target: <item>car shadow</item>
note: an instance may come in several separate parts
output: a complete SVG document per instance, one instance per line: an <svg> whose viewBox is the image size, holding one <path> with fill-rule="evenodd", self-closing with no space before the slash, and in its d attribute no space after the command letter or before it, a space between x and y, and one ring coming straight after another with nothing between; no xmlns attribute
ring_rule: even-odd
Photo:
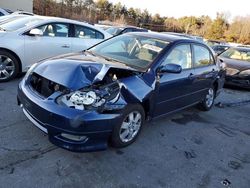
<svg viewBox="0 0 250 188"><path fill-rule="evenodd" d="M229 89L241 91L248 91L249 93L250 89L244 88L237 86L228 85L224 85L224 88Z"/></svg>

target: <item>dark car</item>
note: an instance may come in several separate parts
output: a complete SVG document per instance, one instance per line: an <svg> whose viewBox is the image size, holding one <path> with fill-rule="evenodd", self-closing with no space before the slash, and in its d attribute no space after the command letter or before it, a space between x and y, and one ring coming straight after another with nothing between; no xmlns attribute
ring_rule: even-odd
<svg viewBox="0 0 250 188"><path fill-rule="evenodd" d="M250 48L250 45L238 45L240 46L236 46L239 47Z"/></svg>
<svg viewBox="0 0 250 188"><path fill-rule="evenodd" d="M73 151L92 151L105 149L109 140L114 147L124 147L135 141L145 121L159 117L198 104L202 110L209 110L213 105L214 99L220 92L224 82L223 73L218 66L211 50L204 44L196 41L163 34L151 33L128 33L107 40L81 53L66 55L46 60L42 63L33 65L19 85L18 94L18 102L23 108L25 115L38 127L48 134L50 141L60 147Z"/></svg>
<svg viewBox="0 0 250 188"><path fill-rule="evenodd" d="M143 28L140 28L132 26L120 26L122 27L116 26L112 26L114 27L111 27L105 30L108 32L108 33L114 36L120 35L125 33L132 32L148 32L148 30Z"/></svg>
<svg viewBox="0 0 250 188"><path fill-rule="evenodd" d="M230 45L215 45L211 47L217 55L219 55L231 47Z"/></svg>
<svg viewBox="0 0 250 188"><path fill-rule="evenodd" d="M250 89L250 48L239 47L235 47L229 49L223 53L219 56L220 61L225 63L226 65L226 79L225 84L227 85L236 86L248 89Z"/></svg>
<svg viewBox="0 0 250 188"><path fill-rule="evenodd" d="M211 46L218 45L226 45L228 44L224 41L214 40L207 40L206 42L208 46L213 47Z"/></svg>
<svg viewBox="0 0 250 188"><path fill-rule="evenodd" d="M184 33L168 32L160 32L162 33L171 35L178 36L182 37L196 40L203 43L204 41L202 37L194 35L191 35Z"/></svg>

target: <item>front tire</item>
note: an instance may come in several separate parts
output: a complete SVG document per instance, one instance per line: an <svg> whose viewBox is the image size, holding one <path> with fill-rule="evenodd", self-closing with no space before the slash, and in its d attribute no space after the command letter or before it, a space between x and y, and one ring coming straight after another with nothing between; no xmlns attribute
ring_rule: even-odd
<svg viewBox="0 0 250 188"><path fill-rule="evenodd" d="M117 148L125 147L131 144L135 141L139 134L141 130L145 120L145 115L144 110L141 105L131 105L126 108L125 111L122 116L122 121L117 124L114 128L112 133L111 142L112 146L116 147Z"/></svg>
<svg viewBox="0 0 250 188"><path fill-rule="evenodd" d="M199 105L200 110L205 111L209 111L212 107L214 103L215 96L215 92L216 92L214 88L215 87L210 87L212 88L209 88L206 95L204 99Z"/></svg>
<svg viewBox="0 0 250 188"><path fill-rule="evenodd" d="M6 82L15 78L18 73L19 69L19 66L18 61L15 56L10 53L6 51L0 51L0 82Z"/></svg>

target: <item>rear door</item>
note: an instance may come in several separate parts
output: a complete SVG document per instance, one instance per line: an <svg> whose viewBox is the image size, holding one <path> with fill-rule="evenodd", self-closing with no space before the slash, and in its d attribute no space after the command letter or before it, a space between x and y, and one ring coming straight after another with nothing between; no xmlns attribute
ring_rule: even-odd
<svg viewBox="0 0 250 188"><path fill-rule="evenodd" d="M198 100L202 100L206 94L208 89L212 86L215 79L218 74L218 69L217 69L215 60L212 53L211 52L208 48L202 45L197 44L193 44L192 47L193 51L194 63L194 69L195 77L194 75L195 80L194 85L196 91L196 97Z"/></svg>
<svg viewBox="0 0 250 188"><path fill-rule="evenodd" d="M156 106L154 116L159 116L173 111L178 110L187 106L193 104L194 100L192 94L195 92L193 87L194 77L194 71L192 67L191 48L191 44L180 44L175 47L172 50L164 59L161 66L171 63L172 64L177 64L182 66L182 72L178 74L170 73L159 74L159 88L158 93L156 97Z"/></svg>
<svg viewBox="0 0 250 188"><path fill-rule="evenodd" d="M25 36L25 61L30 63L31 64L35 63L46 58L62 54L69 53L71 52L71 39L69 36L69 24L65 23L59 23L55 22L46 24L36 27L44 32L42 36L31 36L27 34Z"/></svg>
<svg viewBox="0 0 250 188"><path fill-rule="evenodd" d="M74 25L74 28L72 42L72 51L75 52L82 51L104 40L104 34L100 32L99 31L89 27L81 25Z"/></svg>

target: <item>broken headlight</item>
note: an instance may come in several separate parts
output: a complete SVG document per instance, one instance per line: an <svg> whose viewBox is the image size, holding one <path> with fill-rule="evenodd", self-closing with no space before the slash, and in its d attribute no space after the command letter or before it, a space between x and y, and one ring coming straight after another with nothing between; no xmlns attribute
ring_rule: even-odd
<svg viewBox="0 0 250 188"><path fill-rule="evenodd" d="M242 71L239 73L239 75L248 76L250 75L250 69Z"/></svg>
<svg viewBox="0 0 250 188"><path fill-rule="evenodd" d="M57 103L63 105L65 105L71 108L82 110L89 109L98 108L102 106L107 102L114 102L118 99L119 93L119 84L117 83L113 83L108 85L100 87L97 89L86 89L73 92L61 96L57 99Z"/></svg>
<svg viewBox="0 0 250 188"><path fill-rule="evenodd" d="M96 93L92 91L86 92L76 91L78 92L74 92L70 97L69 100L73 103L77 105L92 105L97 99Z"/></svg>
<svg viewBox="0 0 250 188"><path fill-rule="evenodd" d="M232 68L227 67L226 70L226 74L228 75L232 75L230 76L235 75L240 72L239 71L239 70Z"/></svg>

